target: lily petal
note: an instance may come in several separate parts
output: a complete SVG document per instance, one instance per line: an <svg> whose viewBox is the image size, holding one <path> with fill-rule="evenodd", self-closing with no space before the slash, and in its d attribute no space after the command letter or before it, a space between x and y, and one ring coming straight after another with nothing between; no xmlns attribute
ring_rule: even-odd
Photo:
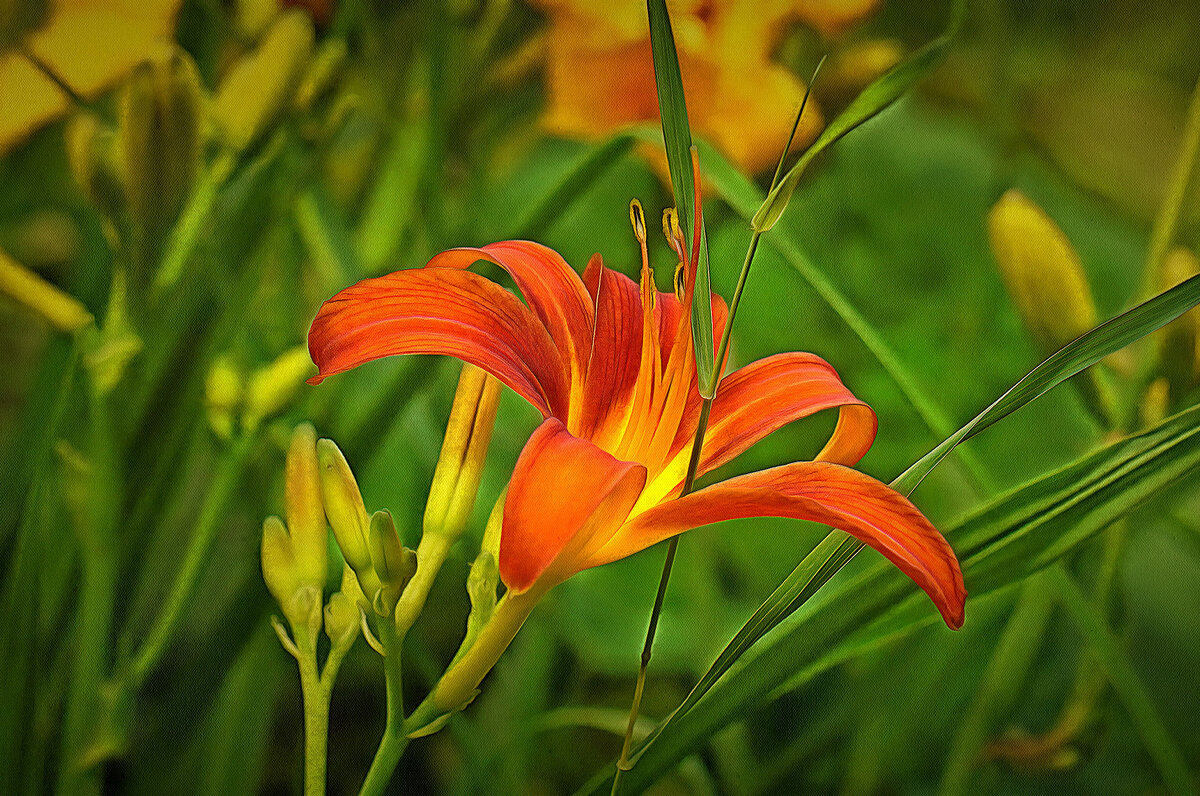
<svg viewBox="0 0 1200 796"><path fill-rule="evenodd" d="M579 571L595 549L607 542L627 517L645 483L646 471L641 465L620 461L587 441L572 436L557 418L549 418L531 435L516 464L505 503L499 554L500 575L509 589L519 593L527 590L540 578L547 577L557 582Z"/></svg>
<svg viewBox="0 0 1200 796"><path fill-rule="evenodd" d="M465 269L479 260L486 260L497 264L508 272L530 308L545 327L558 349L563 361L571 367L572 383L581 383L585 374L593 327L593 310L591 298L578 275L557 252L543 245L527 241L504 241L477 248L457 248L442 252L429 261L425 268L450 268Z"/></svg>
<svg viewBox="0 0 1200 796"><path fill-rule="evenodd" d="M309 331L309 351L320 372L309 383L317 384L327 377L375 359L398 354L439 354L453 356L482 368L503 382L548 416L568 410L568 375L557 348L542 323L512 292L473 272L439 268L406 270L360 282L341 291L322 305Z"/></svg>
<svg viewBox="0 0 1200 796"><path fill-rule="evenodd" d="M578 424L572 423L580 436L597 440L601 428L610 417L615 417L615 426L630 408L629 404L639 373L643 340L641 291L636 283L623 274L604 267L599 255L594 255L584 272L584 283L595 301L594 332L586 375L581 415Z"/></svg>
<svg viewBox="0 0 1200 796"><path fill-rule="evenodd" d="M854 466L870 448L877 432L877 420L873 410L847 389L832 366L815 354L790 352L766 357L743 367L723 379L712 406L709 426L699 468L701 474L728 462L758 441L788 423L825 409L840 408L839 420L832 436L815 459ZM690 448L692 434L677 437L675 444L680 451Z"/></svg>
<svg viewBox="0 0 1200 796"><path fill-rule="evenodd" d="M927 593L951 628L962 627L966 593L958 561L946 540L908 499L879 481L850 468L826 462L798 462L734 478L659 505L634 516L587 562L590 567L620 559L686 530L724 520L762 516L788 517L823 523L845 531L879 551Z"/></svg>

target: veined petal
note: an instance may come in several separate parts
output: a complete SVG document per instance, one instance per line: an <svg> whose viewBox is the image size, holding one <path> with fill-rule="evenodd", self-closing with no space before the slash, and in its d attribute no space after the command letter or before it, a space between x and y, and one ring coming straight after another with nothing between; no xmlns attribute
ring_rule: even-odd
<svg viewBox="0 0 1200 796"><path fill-rule="evenodd" d="M825 462L799 462L733 478L634 515L588 562L592 566L620 559L688 529L724 520L761 516L789 517L823 523L845 531L879 551L927 593L951 628L962 627L966 594L958 561L946 540L908 499L879 481L850 468Z"/></svg>
<svg viewBox="0 0 1200 796"><path fill-rule="evenodd" d="M548 416L567 411L568 374L548 331L512 292L473 272L438 268L405 270L360 282L341 291L322 305L309 331L309 351L320 372L309 382L315 384L327 377L381 357L399 354L442 354L456 357L486 370Z"/></svg>
<svg viewBox="0 0 1200 796"><path fill-rule="evenodd" d="M638 378L643 344L643 309L639 286L623 274L604 267L602 260L596 254L589 263L584 273L584 283L595 301L594 330L586 376L581 416L573 425L578 435L603 443L600 432L611 416L617 420L612 425L620 425L620 420L628 410L632 392Z"/></svg>
<svg viewBox="0 0 1200 796"><path fill-rule="evenodd" d="M646 471L641 465L620 461L589 442L572 436L559 420L550 417L531 435L516 464L505 503L499 555L500 576L511 591L523 592L542 577L563 580L586 566L585 561L622 525L645 483Z"/></svg>
<svg viewBox="0 0 1200 796"><path fill-rule="evenodd" d="M791 352L770 356L747 365L723 378L714 400L699 469L700 473L708 472L728 462L766 436L788 423L825 409L841 408L839 420L830 439L815 459L854 466L870 448L877 430L877 420L873 411L846 388L833 367L815 354ZM674 443L673 453L689 452L695 425L695 418L683 423Z"/></svg>
<svg viewBox="0 0 1200 796"><path fill-rule="evenodd" d="M486 260L497 264L509 273L529 307L545 327L558 349L563 362L571 367L572 385L581 384L585 375L593 330L593 310L591 298L578 275L557 252L543 245L526 241L504 241L477 248L457 248L441 253L429 261L425 268L450 268L465 269L478 260Z"/></svg>

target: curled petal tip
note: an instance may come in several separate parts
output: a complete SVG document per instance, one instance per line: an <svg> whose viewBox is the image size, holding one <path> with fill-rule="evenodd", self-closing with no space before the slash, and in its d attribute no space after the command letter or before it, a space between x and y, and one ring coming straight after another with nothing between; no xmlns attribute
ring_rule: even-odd
<svg viewBox="0 0 1200 796"><path fill-rule="evenodd" d="M326 377L321 374L308 378L306 381L307 384L313 386L317 386L321 384Z"/></svg>

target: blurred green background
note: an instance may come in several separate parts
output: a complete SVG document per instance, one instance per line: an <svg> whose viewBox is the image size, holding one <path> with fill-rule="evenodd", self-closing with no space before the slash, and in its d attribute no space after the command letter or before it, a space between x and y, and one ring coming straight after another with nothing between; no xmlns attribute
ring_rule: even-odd
<svg viewBox="0 0 1200 796"><path fill-rule="evenodd" d="M299 2L188 0L153 10L80 2L3 6L2 116L49 96L62 106L14 132L0 158L0 250L78 299L100 321L96 339L60 333L20 304L0 296L0 337L8 374L0 384L0 576L5 684L0 691L0 790L7 792L286 793L300 788L303 719L295 668L267 624L275 608L261 580L258 549L262 518L282 511L283 454L290 428L303 419L343 447L370 509L389 508L414 547L458 372L457 363L423 356L377 361L314 388L299 385L262 401L261 423L246 417L254 395L227 396L214 386L215 362L240 385L302 343L319 301L361 277L419 265L444 248L531 236L582 268L593 251L630 276L640 267L626 207L637 196L652 216L672 202L656 160L639 146L596 150L611 133L599 110L590 142L548 129L555 41L574 4L490 0ZM1174 176L1200 62L1200 6L1164 2L1048 3L974 1L948 60L913 94L845 138L809 170L784 219L759 251L734 332L733 365L789 349L819 353L880 416L879 439L860 467L888 482L1043 358L1004 284L988 241L987 211L1015 186L1057 222L1079 253L1102 320L1147 296L1146 247ZM968 623L956 634L934 624L824 670L722 730L653 787L655 793L1165 793L1156 758L1071 619L1052 607L1000 656L1022 584L968 600ZM393 782L395 793L571 793L616 755L663 553L654 549L567 581L540 605L471 707L440 733L410 746ZM1136 509L1114 554L1099 537L1064 560L1098 605L1192 778L1200 764L1200 504L1193 475ZM708 527L686 535L666 601L642 714L656 720L670 712L738 628L825 532L796 522L757 519ZM978 471L954 455L913 496L940 528L995 496L1094 451L1111 431L1066 384L967 445ZM887 0L830 29L821 10L783 14L770 32L772 61L805 76L824 52L833 55L813 94L828 119L880 68L863 53L909 53L945 29L949 4ZM414 705L454 654L469 605L462 585L488 513L538 415L506 391L471 532L457 546L406 649ZM329 792L356 793L384 724L380 658L359 642L333 693ZM125 167L138 93L171 92L169 79L136 71L135 34L155 12L194 70L194 92L150 125L143 169ZM730 296L751 230L715 184L705 196L715 291ZM805 279L796 257L813 265L877 331L934 414L920 412L860 338ZM783 429L719 472L717 477L813 456L834 420L818 416ZM151 666L129 678L198 533L215 534L198 561L196 588ZM15 88L19 57L54 72L53 47L35 36L76 13L94 48L64 54L63 87ZM1146 389L1157 348L1147 341L1107 367L1134 419L1120 433L1163 415ZM1200 241L1200 192L1189 188L1174 240L1194 252ZM71 85L70 62L121 60L96 86ZM661 238L651 243L660 286L669 285L673 256ZM581 49L569 66L582 85L598 62ZM761 13L756 4L710 3L736 20ZM1194 381L1169 393L1173 409L1195 402ZM836 579L843 583L878 557L868 550ZM618 17L645 12L636 2L593 11ZM969 731L983 734L965 754L955 744ZM702 22L717 12L673 5ZM978 708L981 681L995 692Z"/></svg>

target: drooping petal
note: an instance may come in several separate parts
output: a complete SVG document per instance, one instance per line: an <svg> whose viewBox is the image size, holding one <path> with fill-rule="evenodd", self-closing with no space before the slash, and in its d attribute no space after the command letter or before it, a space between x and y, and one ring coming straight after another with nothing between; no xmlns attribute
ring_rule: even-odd
<svg viewBox="0 0 1200 796"><path fill-rule="evenodd" d="M619 559L689 529L724 520L761 516L789 517L823 523L845 531L879 551L927 593L952 629L963 624L966 593L958 561L946 540L908 499L879 481L850 468L825 462L798 462L730 479L675 500L667 501L633 516L589 562L592 566Z"/></svg>
<svg viewBox="0 0 1200 796"><path fill-rule="evenodd" d="M612 417L616 426L628 411L632 392L639 375L643 342L642 301L638 285L623 274L604 267L598 254L592 258L584 272L584 283L595 301L594 328L583 398L581 417L571 424L576 434L604 444L601 431Z"/></svg>
<svg viewBox="0 0 1200 796"><path fill-rule="evenodd" d="M877 420L873 411L846 388L833 367L816 355L799 352L788 352L767 357L740 368L723 379L714 400L699 469L700 473L708 472L728 462L766 436L788 423L825 409L841 408L839 421L829 441L815 459L854 466L870 448L877 430ZM690 422L682 423L672 451L689 450L696 422L689 418Z"/></svg>
<svg viewBox="0 0 1200 796"><path fill-rule="evenodd" d="M465 269L478 260L486 260L497 264L509 273L529 307L543 324L559 350L563 362L571 368L572 384L581 384L585 374L593 330L592 301L579 276L557 252L543 245L526 241L504 241L477 248L456 248L441 253L429 261L425 268L450 268Z"/></svg>
<svg viewBox="0 0 1200 796"><path fill-rule="evenodd" d="M548 416L567 412L568 374L550 335L530 310L511 292L473 272L438 268L402 270L386 276L364 280L336 294L322 305L309 331L309 351L320 372L309 382L315 384L327 377L375 359L396 354L443 354L458 358L482 368L503 382Z"/></svg>
<svg viewBox="0 0 1200 796"><path fill-rule="evenodd" d="M645 482L646 470L641 465L620 461L588 441L573 437L559 420L550 417L531 435L516 464L505 503L499 555L500 575L508 588L519 593L528 589L540 578L547 577L559 581L582 569L585 561L621 527Z"/></svg>

